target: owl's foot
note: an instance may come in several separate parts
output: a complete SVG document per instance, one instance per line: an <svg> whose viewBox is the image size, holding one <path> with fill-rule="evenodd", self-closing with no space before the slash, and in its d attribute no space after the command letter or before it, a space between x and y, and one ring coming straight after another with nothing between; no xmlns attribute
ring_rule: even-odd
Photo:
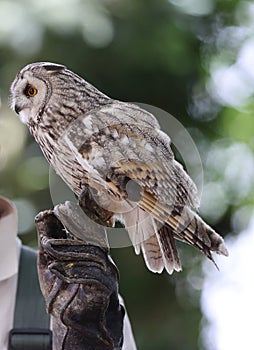
<svg viewBox="0 0 254 350"><path fill-rule="evenodd" d="M105 227L91 220L81 208L78 204L68 201L62 204L55 206L53 211L55 216L60 220L64 227L67 232L67 236L81 240L91 245L99 246L104 249L109 250L108 246L109 246L107 239Z"/></svg>
<svg viewBox="0 0 254 350"><path fill-rule="evenodd" d="M113 214L112 212L106 209L105 210L104 199L103 194L101 190L99 191L87 185L83 185L82 191L79 197L79 204L84 213L94 222L104 226L113 226L114 222L112 218Z"/></svg>

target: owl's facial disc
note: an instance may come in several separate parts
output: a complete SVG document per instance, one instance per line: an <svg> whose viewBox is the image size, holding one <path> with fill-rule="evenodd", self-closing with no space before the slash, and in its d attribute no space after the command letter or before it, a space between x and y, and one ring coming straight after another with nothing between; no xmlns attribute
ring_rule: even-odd
<svg viewBox="0 0 254 350"><path fill-rule="evenodd" d="M28 125L33 124L37 121L39 115L45 103L46 87L45 82L33 76L31 72L27 71L22 74L19 74L13 83L11 87L11 104L13 109L19 116L22 122Z"/></svg>
<svg viewBox="0 0 254 350"><path fill-rule="evenodd" d="M24 109L18 113L20 119L22 123L27 124L29 123L29 111L28 109Z"/></svg>

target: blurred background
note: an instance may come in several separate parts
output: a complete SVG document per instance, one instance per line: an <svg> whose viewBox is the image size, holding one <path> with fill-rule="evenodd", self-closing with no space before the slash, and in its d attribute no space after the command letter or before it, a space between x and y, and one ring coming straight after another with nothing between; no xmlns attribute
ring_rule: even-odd
<svg viewBox="0 0 254 350"><path fill-rule="evenodd" d="M53 207L49 190L49 168L38 147L8 105L9 87L18 70L27 64L36 61L49 61L61 63L85 78L106 94L123 101L140 102L156 106L170 113L181 122L191 135L201 156L204 173L204 184L200 212L207 222L225 237L230 251L230 258L216 259L220 267L220 272L197 251L189 247L179 245L183 266L183 273L155 275L146 270L142 257L135 255L131 247L112 250L112 255L120 270L120 290L125 300L132 323L137 345L140 350L162 350L175 349L186 350L203 349L210 350L254 349L254 343L250 321L254 311L253 298L253 246L254 162L253 154L254 148L253 96L254 92L254 3L250 1L232 0L48 0L41 1L25 0L0 0L0 194L8 197L15 202L19 213L19 233L23 243L36 247L37 241L34 224L34 217L39 211Z"/></svg>

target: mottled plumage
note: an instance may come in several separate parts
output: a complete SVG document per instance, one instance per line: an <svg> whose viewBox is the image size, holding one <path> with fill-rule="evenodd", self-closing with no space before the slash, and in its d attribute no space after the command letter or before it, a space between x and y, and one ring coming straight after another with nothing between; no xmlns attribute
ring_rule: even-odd
<svg viewBox="0 0 254 350"><path fill-rule="evenodd" d="M196 187L181 165L175 161L170 145L170 138L161 131L157 120L153 115L133 104L125 103L109 98L83 79L61 65L45 62L31 64L22 69L18 74L11 87L12 105L39 144L47 160L73 191L79 195L85 185L97 190L100 205L113 214L113 218L117 218L124 223L137 254L142 250L147 267L152 271L161 272L164 268L170 273L182 270L175 243L175 238L197 247L209 258L213 260L211 252L228 255L221 237L198 216L195 211L199 205Z"/></svg>

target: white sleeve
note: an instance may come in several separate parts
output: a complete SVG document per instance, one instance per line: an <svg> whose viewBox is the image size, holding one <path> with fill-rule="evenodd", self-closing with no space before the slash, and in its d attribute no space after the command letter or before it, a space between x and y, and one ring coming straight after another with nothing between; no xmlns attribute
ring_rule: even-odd
<svg viewBox="0 0 254 350"><path fill-rule="evenodd" d="M122 350L137 350L137 349L134 338L130 321L128 316L127 311L124 304L123 298L119 295L119 299L121 306L122 304L125 310L124 322L123 329L123 336L124 338Z"/></svg>

